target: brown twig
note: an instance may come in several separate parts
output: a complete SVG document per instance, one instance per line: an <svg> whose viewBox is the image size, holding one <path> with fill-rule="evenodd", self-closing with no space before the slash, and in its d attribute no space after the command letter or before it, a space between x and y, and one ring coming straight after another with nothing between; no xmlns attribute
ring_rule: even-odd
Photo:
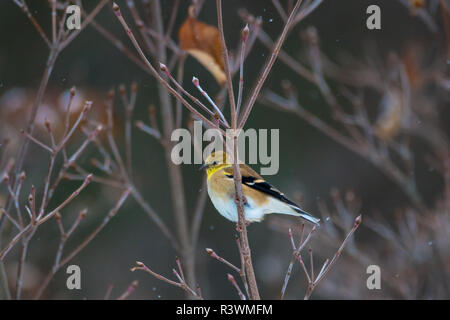
<svg viewBox="0 0 450 320"><path fill-rule="evenodd" d="M249 285L250 297L253 300L259 300L260 298L253 267L245 220L244 204L242 192L242 181L238 161L238 154L237 139L238 135L237 130L237 119L236 108L229 63L228 53L224 36L222 9L222 5L221 0L216 0L218 26L222 49L222 55L224 62L224 70L226 75L229 101L230 105L231 119L231 127L233 130L232 144L233 154L233 162L234 180L236 195L236 199L238 211L238 226L240 237L242 254L244 259L245 271L247 275Z"/></svg>
<svg viewBox="0 0 450 320"><path fill-rule="evenodd" d="M285 24L281 34L278 39L274 48L273 48L271 56L267 62L260 77L259 77L256 85L249 97L250 97L248 101L245 105L241 119L239 123L239 128L243 128L258 97L261 89L270 71L278 56L280 50L288 33L294 22L294 19L300 7L302 0L297 0L296 4L291 12L287 21Z"/></svg>
<svg viewBox="0 0 450 320"><path fill-rule="evenodd" d="M158 279L169 284L182 289L187 293L195 298L200 299L202 299L200 294L189 287L189 286L184 279L180 276L178 272L174 269L173 270L179 281L179 282L174 281L167 278L153 271L149 268L143 263L137 261L135 267L131 268L132 273L133 272L137 270L141 270L146 272Z"/></svg>
<svg viewBox="0 0 450 320"><path fill-rule="evenodd" d="M56 254L54 263L49 273L37 291L36 295L35 295L34 299L39 299L56 273L61 267L61 263L60 263L64 248L66 243L68 239L74 232L80 224L87 214L87 209L81 211L69 230L66 232L63 225L61 216L58 212L55 216L60 232L60 240Z"/></svg>
<svg viewBox="0 0 450 320"><path fill-rule="evenodd" d="M244 294L242 292L234 278L231 274L227 274L227 277L230 282L236 289L239 296L241 300L246 300L246 298Z"/></svg>
<svg viewBox="0 0 450 320"><path fill-rule="evenodd" d="M24 228L4 247L0 253L0 260L2 261L13 246L22 238L31 231L32 232L35 228L48 220L54 216L58 212L61 210L77 196L78 196L81 191L89 184L91 180L91 176L88 176L79 188L76 190L58 206L50 212L46 214L41 214L41 217L38 216L36 220L31 223Z"/></svg>
<svg viewBox="0 0 450 320"><path fill-rule="evenodd" d="M134 280L129 286L126 290L126 291L121 294L117 299L118 300L124 300L126 299L134 292L138 285L138 281L136 280Z"/></svg>
<svg viewBox="0 0 450 320"><path fill-rule="evenodd" d="M324 263L319 273L314 280L314 274L311 270L311 276L308 276L308 287L307 291L305 295L305 300L309 299L313 291L331 269L336 262L340 256L345 246L361 223L362 219L360 214L355 220L352 229L348 233L335 254L329 262L328 258ZM301 257L299 256L300 263L304 266L304 264L301 260ZM312 265L312 256L311 259L311 268L313 268ZM304 270L307 275L306 268Z"/></svg>
<svg viewBox="0 0 450 320"><path fill-rule="evenodd" d="M209 248L207 248L205 249L208 254L209 255L213 258L223 263L231 268L237 272L240 273L241 269L237 267L223 258L218 255L214 252L215 251Z"/></svg>
<svg viewBox="0 0 450 320"><path fill-rule="evenodd" d="M156 77L159 82L173 95L184 105L193 113L197 115L201 119L205 122L211 127L213 128L214 124L200 113L194 108L173 88L169 85L167 81L163 79L152 65L145 56L135 37L122 16L118 5L114 3L113 8L115 13L118 19L122 25L125 31L135 47L139 55L154 77Z"/></svg>
<svg viewBox="0 0 450 320"><path fill-rule="evenodd" d="M286 273L282 289L281 288L281 293L280 297L281 301L284 297L287 286L291 276L293 267L295 262L295 260L297 260L300 255L301 250L304 248L309 241L311 237L315 231L316 227L314 226L308 234L305 240L303 242L303 230L304 226L303 224L302 231L302 235L299 243L296 248L294 241L293 235L291 231L291 229L289 233L291 244L293 247L293 252L291 260Z"/></svg>
<svg viewBox="0 0 450 320"><path fill-rule="evenodd" d="M48 45L50 49L46 64L35 99L31 108L31 114L26 127L26 135L31 136L35 126L35 121L38 110L41 104L51 75L57 58L66 45L78 36L81 30L77 30L70 34L70 39L66 39L63 44L63 38L65 34L63 25L66 14L65 7L63 18L59 26L59 30L57 33L55 4L51 8L52 18L52 42L48 38L38 22L31 14L24 0L14 1L24 12L30 20L40 35ZM23 164L27 153L30 139L24 137L20 145L18 153L17 160L14 170L15 175L13 178L13 190L17 190L17 177L22 170ZM83 22L82 29L89 24L92 19L97 15L100 10L109 0L102 0ZM11 200L9 196L6 201L6 210L10 210ZM3 227L4 216L0 217L0 235ZM0 262L0 278L4 275L2 262ZM0 296L9 296L9 293L0 292ZM1 283L7 283L5 279L0 279ZM7 287L2 285L2 289L10 290ZM67 8L68 1L65 5Z"/></svg>

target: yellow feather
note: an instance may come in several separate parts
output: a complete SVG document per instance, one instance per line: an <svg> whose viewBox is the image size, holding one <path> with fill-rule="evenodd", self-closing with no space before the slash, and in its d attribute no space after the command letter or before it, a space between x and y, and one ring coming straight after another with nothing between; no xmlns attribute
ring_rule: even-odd
<svg viewBox="0 0 450 320"><path fill-rule="evenodd" d="M228 164L218 164L220 165L212 166L207 168L207 180L209 180L212 176L212 175L218 171L226 168L232 165Z"/></svg>

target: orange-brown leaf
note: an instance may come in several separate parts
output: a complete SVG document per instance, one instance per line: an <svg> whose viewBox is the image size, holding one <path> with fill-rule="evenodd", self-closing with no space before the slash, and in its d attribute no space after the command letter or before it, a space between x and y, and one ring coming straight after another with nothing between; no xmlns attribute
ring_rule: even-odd
<svg viewBox="0 0 450 320"><path fill-rule="evenodd" d="M425 5L425 0L410 0L411 5L412 7L417 9L419 8L423 8Z"/></svg>
<svg viewBox="0 0 450 320"><path fill-rule="evenodd" d="M221 52L222 49L219 36L219 32L217 28L197 20L191 13L189 16L180 28L178 34L180 42L180 47L191 55L203 65L214 77L218 83L222 85L226 79L224 72L223 63Z"/></svg>

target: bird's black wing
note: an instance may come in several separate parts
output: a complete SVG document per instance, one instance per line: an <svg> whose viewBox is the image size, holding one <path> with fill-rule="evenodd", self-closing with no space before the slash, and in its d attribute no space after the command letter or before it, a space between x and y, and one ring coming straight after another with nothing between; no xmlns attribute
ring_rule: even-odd
<svg viewBox="0 0 450 320"><path fill-rule="evenodd" d="M307 212L302 209L296 204L283 195L284 194L277 189L271 185L261 177L251 171L249 172L250 169L246 168L245 170L241 170L242 178L242 184L252 189L257 190L289 205L293 209L299 213L301 217L315 224L319 223L320 219L316 218ZM231 170L224 173L228 178L233 179L233 173Z"/></svg>
<svg viewBox="0 0 450 320"><path fill-rule="evenodd" d="M242 175L242 184L243 184L253 189L257 190L275 198L290 205L295 209L300 209L297 204L296 204L283 195L284 194L263 179L258 177L248 176ZM233 174L227 174L226 177L233 179Z"/></svg>

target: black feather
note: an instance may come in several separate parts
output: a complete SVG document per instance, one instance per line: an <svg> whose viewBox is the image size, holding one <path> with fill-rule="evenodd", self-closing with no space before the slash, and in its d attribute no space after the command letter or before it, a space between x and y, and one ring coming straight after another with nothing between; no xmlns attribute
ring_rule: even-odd
<svg viewBox="0 0 450 320"><path fill-rule="evenodd" d="M299 206L290 200L282 193L266 181L259 178L254 177L250 176L242 176L242 183L247 186L253 189L257 190L273 197L292 206L297 211L298 208L299 212L304 212L299 207ZM226 176L232 179L234 175L228 174Z"/></svg>

